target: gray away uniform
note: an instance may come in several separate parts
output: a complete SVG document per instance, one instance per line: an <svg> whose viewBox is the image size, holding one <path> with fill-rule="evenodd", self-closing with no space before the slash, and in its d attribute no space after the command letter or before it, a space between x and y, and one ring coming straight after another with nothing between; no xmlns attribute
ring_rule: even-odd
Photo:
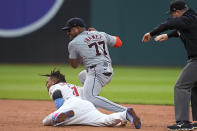
<svg viewBox="0 0 197 131"><path fill-rule="evenodd" d="M120 112L126 110L126 107L116 104L101 96L98 96L100 92L102 87L109 83L112 78L113 74L113 69L111 63L111 58L110 58L108 49L107 45L114 46L116 42L116 38L115 37L110 35L103 32L93 31L84 31L78 35L69 43L68 48L69 54L69 58L72 59L82 58L83 64L85 68L87 71L87 75L84 84L84 98L92 102L96 107L100 107L107 110L114 112Z"/></svg>

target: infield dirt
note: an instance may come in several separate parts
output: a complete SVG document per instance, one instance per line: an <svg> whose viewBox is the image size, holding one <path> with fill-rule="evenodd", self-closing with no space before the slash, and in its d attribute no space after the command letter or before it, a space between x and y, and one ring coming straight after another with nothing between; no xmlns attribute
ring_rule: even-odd
<svg viewBox="0 0 197 131"><path fill-rule="evenodd" d="M130 123L128 124L124 127L100 127L80 126L75 126L55 127L43 126L42 124L42 120L45 116L49 114L55 110L55 106L53 102L51 101L40 101L20 100L0 100L0 131L94 131L115 131L113 130L120 131L134 131L138 130L134 128ZM169 106L147 105L142 105L122 104L125 106L129 107L133 107L138 115L139 115L142 121L142 127L139 131L167 131L167 130L166 126L174 123L174 106ZM108 112L103 110L99 110L105 113L110 113Z"/></svg>

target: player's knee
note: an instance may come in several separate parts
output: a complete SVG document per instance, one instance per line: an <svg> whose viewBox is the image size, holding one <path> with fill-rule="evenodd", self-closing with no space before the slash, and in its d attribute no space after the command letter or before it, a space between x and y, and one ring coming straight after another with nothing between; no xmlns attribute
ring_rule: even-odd
<svg viewBox="0 0 197 131"><path fill-rule="evenodd" d="M182 90L182 89L186 90L190 90L193 84L189 84L181 83L176 83L174 87L175 90Z"/></svg>
<svg viewBox="0 0 197 131"><path fill-rule="evenodd" d="M78 75L78 77L82 85L84 85L85 80L86 78L87 72L88 71L85 70L81 71Z"/></svg>
<svg viewBox="0 0 197 131"><path fill-rule="evenodd" d="M84 98L87 100L92 101L90 100L94 97L93 96L88 94L84 94Z"/></svg>
<svg viewBox="0 0 197 131"><path fill-rule="evenodd" d="M96 96L91 95L89 94L90 95L85 95L84 98L89 101L93 103L95 103L96 99Z"/></svg>

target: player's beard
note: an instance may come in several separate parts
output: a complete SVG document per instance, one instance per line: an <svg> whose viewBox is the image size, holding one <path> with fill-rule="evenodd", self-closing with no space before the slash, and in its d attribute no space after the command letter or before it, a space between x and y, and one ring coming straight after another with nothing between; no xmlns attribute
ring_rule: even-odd
<svg viewBox="0 0 197 131"><path fill-rule="evenodd" d="M85 30L80 28L74 27L76 28L74 28L70 31L68 35L69 35L70 40L72 40L78 35Z"/></svg>
<svg viewBox="0 0 197 131"><path fill-rule="evenodd" d="M79 34L79 30L74 29L73 31L69 33L69 37L71 41L72 40Z"/></svg>
<svg viewBox="0 0 197 131"><path fill-rule="evenodd" d="M73 35L69 35L70 40L72 40L79 34L75 34Z"/></svg>

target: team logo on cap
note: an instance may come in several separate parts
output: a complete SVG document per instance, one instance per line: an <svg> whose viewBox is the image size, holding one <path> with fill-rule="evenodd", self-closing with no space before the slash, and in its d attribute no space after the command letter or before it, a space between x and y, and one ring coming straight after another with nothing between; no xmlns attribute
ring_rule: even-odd
<svg viewBox="0 0 197 131"><path fill-rule="evenodd" d="M28 34L37 30L42 27L50 21L56 14L60 8L64 1L65 0L15 0L4 0L0 1L0 18L1 16L0 25L0 37L19 37Z"/></svg>

